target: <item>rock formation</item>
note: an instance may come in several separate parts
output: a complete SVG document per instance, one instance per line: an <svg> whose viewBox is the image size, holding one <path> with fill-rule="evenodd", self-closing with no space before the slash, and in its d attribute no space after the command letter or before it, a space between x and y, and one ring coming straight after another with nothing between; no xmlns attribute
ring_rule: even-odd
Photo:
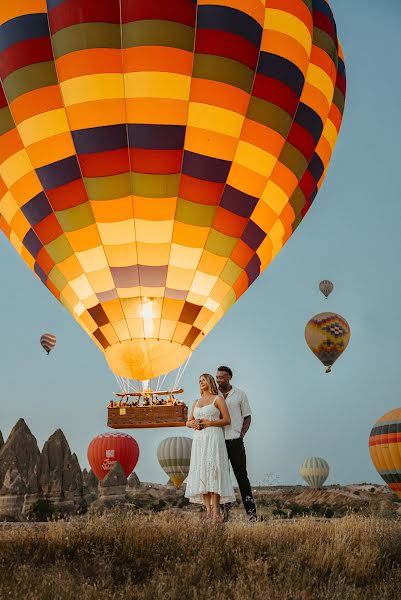
<svg viewBox="0 0 401 600"><path fill-rule="evenodd" d="M98 485L99 483L95 475L92 470L88 472L85 468L82 473L83 477L84 499L87 505L91 503L96 500L99 494Z"/></svg>
<svg viewBox="0 0 401 600"><path fill-rule="evenodd" d="M141 484L139 478L135 472L132 472L128 479L128 487L130 490L137 489L141 487Z"/></svg>
<svg viewBox="0 0 401 600"><path fill-rule="evenodd" d="M12 467L18 470L23 480L27 482L38 462L40 454L36 439L31 432L23 419L19 419L9 435L7 440L0 449L0 485L3 483L6 472Z"/></svg>
<svg viewBox="0 0 401 600"><path fill-rule="evenodd" d="M0 448L0 519L9 518L18 518L23 508L26 494L30 494L35 488L35 481L37 484L37 476L40 457L40 454L36 439L31 432L23 419L19 419L10 434L7 440Z"/></svg>
<svg viewBox="0 0 401 600"><path fill-rule="evenodd" d="M1 448L4 444L4 441L3 436L1 430L0 431L0 450Z"/></svg>
<svg viewBox="0 0 401 600"><path fill-rule="evenodd" d="M40 476L39 481L44 497L50 501L57 510L63 510L71 511L83 502L83 483L82 474L78 460L75 454L72 454L68 443L63 432L59 428L50 437L44 445L40 458Z"/></svg>
<svg viewBox="0 0 401 600"><path fill-rule="evenodd" d="M103 480L99 482L99 498L92 505L93 509L98 509L109 508L126 500L127 479L123 469L118 461L116 462Z"/></svg>

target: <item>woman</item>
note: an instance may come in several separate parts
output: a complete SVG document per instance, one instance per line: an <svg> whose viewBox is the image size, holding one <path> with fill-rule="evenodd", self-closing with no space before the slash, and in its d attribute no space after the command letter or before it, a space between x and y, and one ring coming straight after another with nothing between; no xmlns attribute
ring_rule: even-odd
<svg viewBox="0 0 401 600"><path fill-rule="evenodd" d="M199 380L201 398L195 402L192 408L186 426L195 430L191 454L190 469L188 475L185 496L192 502L205 504L208 517L212 517L214 522L220 521L220 505L236 501L230 476L228 459L222 426L230 425L231 421L225 400L219 395L216 383L213 377L208 374L202 374Z"/></svg>

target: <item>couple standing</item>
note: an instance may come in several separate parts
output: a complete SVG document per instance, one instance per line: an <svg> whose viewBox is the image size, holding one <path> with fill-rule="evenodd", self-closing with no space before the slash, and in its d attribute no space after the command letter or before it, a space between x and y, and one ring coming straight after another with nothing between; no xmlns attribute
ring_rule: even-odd
<svg viewBox="0 0 401 600"><path fill-rule="evenodd" d="M199 382L201 398L193 404L186 426L195 430L185 495L191 502L205 504L207 515L217 522L221 519L220 505L223 505L223 520L227 520L230 505L236 501L229 470L229 460L237 480L245 510L251 521L256 519L256 510L246 468L246 457L243 439L251 423L251 412L246 394L241 390L231 385L232 372L229 367L222 366L217 369L216 380L209 374L200 375Z"/></svg>

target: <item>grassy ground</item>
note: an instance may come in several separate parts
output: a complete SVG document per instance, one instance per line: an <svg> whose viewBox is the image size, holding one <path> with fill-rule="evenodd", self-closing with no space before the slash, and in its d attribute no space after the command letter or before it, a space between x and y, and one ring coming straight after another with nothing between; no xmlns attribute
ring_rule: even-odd
<svg viewBox="0 0 401 600"><path fill-rule="evenodd" d="M0 527L0 598L22 599L137 600L205 600L345 600L349 599L380 600L399 599L401 595L401 526L399 521L357 516L317 521L310 518L295 520L273 520L252 524L240 521L214 527L205 522L200 514L184 513L172 516L166 512L157 514L120 513L116 511L100 516L87 516L67 522L62 521L46 524L24 524Z"/></svg>

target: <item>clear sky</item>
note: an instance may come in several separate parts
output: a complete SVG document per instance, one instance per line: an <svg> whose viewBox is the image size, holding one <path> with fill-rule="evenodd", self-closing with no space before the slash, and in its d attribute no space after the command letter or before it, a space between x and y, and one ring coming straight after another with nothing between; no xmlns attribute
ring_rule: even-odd
<svg viewBox="0 0 401 600"><path fill-rule="evenodd" d="M401 67L401 4L399 0L331 0L345 56L347 72L347 98L342 128L325 182L308 215L275 260L197 349L182 379L187 404L197 397L197 378L202 371L212 372L221 363L230 365L235 373L233 383L247 391L253 411L253 423L246 439L249 472L252 483L264 482L268 473L274 473L282 484L301 483L298 468L306 456L322 456L332 467L328 483L382 482L369 460L368 435L377 417L401 404L400 384L401 366L401 205L399 180L401 168ZM19 417L24 417L41 447L56 428L62 428L82 467L87 466L86 449L93 436L106 431L106 405L117 386L102 354L59 303L34 276L4 236L0 235L1 319L0 376L0 428L5 438ZM304 325L311 316L327 309L342 314L351 325L351 342L329 376L304 342ZM155 458L158 442L171 435L192 435L183 429L129 430L140 444L141 456L136 470L141 480L163 482L167 479ZM42 332L53 331L59 340L56 349L48 358L38 344ZM327 278L336 284L327 302L318 290L319 280Z"/></svg>

